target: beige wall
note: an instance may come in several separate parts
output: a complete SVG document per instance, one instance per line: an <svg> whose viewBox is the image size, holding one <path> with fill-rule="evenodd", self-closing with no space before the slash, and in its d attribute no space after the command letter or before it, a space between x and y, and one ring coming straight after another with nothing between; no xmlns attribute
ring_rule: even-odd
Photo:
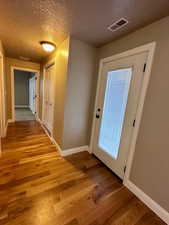
<svg viewBox="0 0 169 225"><path fill-rule="evenodd" d="M156 40L157 44L151 77L145 102L141 124L136 147L136 151L132 168L130 180L135 184L153 199L168 211L169 211L169 200L168 196L169 188L169 178L168 174L169 168L169 16L159 21L126 36L99 49L99 57L100 59L139 46Z"/></svg>
<svg viewBox="0 0 169 225"><path fill-rule="evenodd" d="M69 62L68 75L66 95L64 118L63 147L62 145L63 150L82 146L89 145L90 126L91 110L91 102L93 82L94 80L93 78L94 74L96 55L96 49L89 45L81 41L70 38L70 49Z"/></svg>
<svg viewBox="0 0 169 225"><path fill-rule="evenodd" d="M54 119L55 123L54 130L54 137L57 141L58 140L59 145L62 147L63 135L63 127L64 117L65 97L66 88L67 78L67 69L68 65L69 47L69 39L68 37L58 48L56 54L56 74L55 85L56 89L55 102L55 110Z"/></svg>
<svg viewBox="0 0 169 225"><path fill-rule="evenodd" d="M69 54L69 38L66 39L66 40L61 43L62 44L58 46L56 51L45 60L44 65L53 62L55 62L55 73L53 79L55 83L55 99L54 118L54 129L53 134L54 138L62 148L63 132L64 110L66 88L67 78L68 58Z"/></svg>
<svg viewBox="0 0 169 225"><path fill-rule="evenodd" d="M6 78L7 94L7 115L6 115L8 119L11 119L12 117L12 102L11 85L11 68L12 66L17 67L19 67L29 69L40 70L40 64L31 62L24 61L12 58L6 58Z"/></svg>
<svg viewBox="0 0 169 225"><path fill-rule="evenodd" d="M54 138L63 150L83 146L89 144L90 128L91 123L90 122L92 110L91 109L92 89L95 84L93 79L96 59L96 49L85 43L81 41L70 38L72 39L67 38L61 45L57 47L57 50L45 60L44 65L49 63L55 61L55 69L56 71L54 75L55 89L55 98L54 121Z"/></svg>
<svg viewBox="0 0 169 225"><path fill-rule="evenodd" d="M15 90L14 88L15 92L15 105L20 105L29 106L29 80L31 77L31 73L26 71L16 70L14 72L14 82Z"/></svg>

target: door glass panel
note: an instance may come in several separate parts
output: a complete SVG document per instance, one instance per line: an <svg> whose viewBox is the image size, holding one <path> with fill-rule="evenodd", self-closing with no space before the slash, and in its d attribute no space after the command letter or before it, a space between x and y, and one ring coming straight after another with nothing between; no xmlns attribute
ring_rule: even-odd
<svg viewBox="0 0 169 225"><path fill-rule="evenodd" d="M125 68L127 69L122 69L111 71L107 73L107 81L105 94L103 110L100 130L99 139L99 148L106 152L114 158L117 159L119 150L121 136L123 125L125 114L127 102L131 79L132 73L132 68Z"/></svg>

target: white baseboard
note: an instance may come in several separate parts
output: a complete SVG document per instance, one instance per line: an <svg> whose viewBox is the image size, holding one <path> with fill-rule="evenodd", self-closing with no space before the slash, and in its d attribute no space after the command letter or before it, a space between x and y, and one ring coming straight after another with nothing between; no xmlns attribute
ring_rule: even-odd
<svg viewBox="0 0 169 225"><path fill-rule="evenodd" d="M13 122L14 121L10 119L8 120L7 121L4 132L3 137L2 135L3 138L6 137L7 133L7 131L9 123Z"/></svg>
<svg viewBox="0 0 169 225"><path fill-rule="evenodd" d="M29 108L29 105L15 105L15 108Z"/></svg>
<svg viewBox="0 0 169 225"><path fill-rule="evenodd" d="M52 138L49 134L47 130L40 119L37 119L37 120L41 125L41 126L49 138L52 140Z"/></svg>
<svg viewBox="0 0 169 225"><path fill-rule="evenodd" d="M64 156L62 157L66 156L81 152L88 151L89 151L89 146L85 145L87 146L83 146L70 149L64 150L61 151L61 156Z"/></svg>
<svg viewBox="0 0 169 225"><path fill-rule="evenodd" d="M9 122L9 120L8 120L5 128L5 132L4 137L6 137L7 133L8 126Z"/></svg>
<svg viewBox="0 0 169 225"><path fill-rule="evenodd" d="M43 125L43 124L38 115L35 114L35 117L38 122L42 125Z"/></svg>
<svg viewBox="0 0 169 225"><path fill-rule="evenodd" d="M7 133L7 131L9 123L15 122L11 119L8 119L7 122L5 129L5 133L4 133L3 137L6 137Z"/></svg>
<svg viewBox="0 0 169 225"><path fill-rule="evenodd" d="M57 151L58 150L61 156L62 149L61 151L61 149L57 142L56 142L52 136L51 137L43 124L43 122L39 119L41 118L37 117L37 121L41 124L41 126L45 132L48 137L49 137L52 142L56 147Z"/></svg>
<svg viewBox="0 0 169 225"><path fill-rule="evenodd" d="M8 124L8 120L7 123L4 129L3 130L2 134L1 134L0 138L5 138L7 133Z"/></svg>
<svg viewBox="0 0 169 225"><path fill-rule="evenodd" d="M15 122L14 121L13 119L8 119L8 124L11 123Z"/></svg>
<svg viewBox="0 0 169 225"><path fill-rule="evenodd" d="M62 152L61 148L58 143L57 143L53 137L50 138L52 142L56 147L62 157Z"/></svg>
<svg viewBox="0 0 169 225"><path fill-rule="evenodd" d="M54 143L57 149L58 149L61 156L63 157L67 156L81 152L88 151L89 149L89 147L87 146L83 146L75 148L64 150L62 150L58 143L57 143L53 137L50 137L50 138L53 143L53 145Z"/></svg>
<svg viewBox="0 0 169 225"><path fill-rule="evenodd" d="M130 181L128 181L130 180L126 181L124 185L132 192L143 202L155 213L166 223L169 224L169 212L168 212L152 199L140 189L134 184Z"/></svg>
<svg viewBox="0 0 169 225"><path fill-rule="evenodd" d="M75 148L64 150L63 151L59 145L52 136L50 136L43 124L43 123L38 117L37 121L38 120L45 132L52 142L56 147L57 150L59 151L60 155L64 157L65 156L71 155L77 153L85 151L88 151L89 153L89 146L85 145L87 146L83 146Z"/></svg>

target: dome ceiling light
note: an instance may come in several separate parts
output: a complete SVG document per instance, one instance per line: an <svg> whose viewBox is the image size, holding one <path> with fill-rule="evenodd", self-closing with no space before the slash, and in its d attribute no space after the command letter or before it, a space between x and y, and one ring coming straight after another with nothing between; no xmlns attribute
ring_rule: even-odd
<svg viewBox="0 0 169 225"><path fill-rule="evenodd" d="M55 50L56 46L54 43L46 41L41 41L40 43L43 49L47 52L51 52Z"/></svg>

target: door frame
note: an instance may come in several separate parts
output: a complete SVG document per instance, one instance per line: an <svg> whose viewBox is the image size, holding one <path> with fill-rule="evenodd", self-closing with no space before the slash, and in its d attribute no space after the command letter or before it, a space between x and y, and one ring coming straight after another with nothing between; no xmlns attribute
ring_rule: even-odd
<svg viewBox="0 0 169 225"><path fill-rule="evenodd" d="M53 59L51 60L47 63L44 65L43 70L43 92L42 107L42 123L45 127L44 123L45 107L45 89L46 75L46 71L49 67L54 66L54 70L56 70L56 63L55 58L53 61ZM50 136L53 137L53 125L52 127L52 131L50 131ZM53 121L54 119L54 111L53 113ZM55 101L53 106L54 108L55 106ZM55 83L55 78L54 81ZM45 128L46 130L46 127Z"/></svg>
<svg viewBox="0 0 169 225"><path fill-rule="evenodd" d="M32 72L36 73L37 79L37 85L38 83L36 90L36 96L37 94L36 103L36 110L35 119L38 120L39 118L39 109L40 93L40 70L31 69L22 67L12 66L11 67L11 96L12 104L11 102L12 106L12 121L10 122L15 122L15 93L14 76L14 70L18 70L23 71Z"/></svg>
<svg viewBox="0 0 169 225"><path fill-rule="evenodd" d="M5 81L5 77L4 79L5 74L4 67L4 57L3 52L0 51L0 91L1 89L0 97L1 105L2 103L1 108L2 108L0 118L0 138L6 136L7 124L5 124L6 120L6 99L5 101L6 96Z"/></svg>
<svg viewBox="0 0 169 225"><path fill-rule="evenodd" d="M136 117L135 128L134 126L131 138L129 151L127 159L126 168L125 174L124 175L123 184L125 185L129 179L133 160L134 156L136 143L140 127L143 110L146 95L148 87L151 74L153 60L156 46L156 42L151 42L153 43L146 44L124 52L105 58L101 59L99 65L99 71L97 85L95 103L94 110L93 114L92 129L89 148L90 149L90 153L93 153L94 137L96 122L95 113L96 115L97 108L99 91L101 78L102 68L104 64L105 63L120 59L121 58L127 57L144 52L147 52L148 55L146 65L146 72L145 70L142 86L137 108Z"/></svg>
<svg viewBox="0 0 169 225"><path fill-rule="evenodd" d="M2 52L0 50L0 100L2 105L1 106L2 109L0 113L0 138L6 136L6 130L7 124L5 124L6 120L6 99L5 101L6 93L5 87L4 68L4 56Z"/></svg>
<svg viewBox="0 0 169 225"><path fill-rule="evenodd" d="M30 84L32 81L33 79L33 82L36 82L35 76L34 76L30 78L29 79L29 106L31 110L33 113L34 115L35 113L30 106L30 93L31 88L30 87L31 85ZM36 112L36 101L35 101L35 105L34 109ZM34 96L31 100L33 100L34 102ZM36 87L35 85L35 89L36 91ZM33 102L33 104L34 104L34 103Z"/></svg>

